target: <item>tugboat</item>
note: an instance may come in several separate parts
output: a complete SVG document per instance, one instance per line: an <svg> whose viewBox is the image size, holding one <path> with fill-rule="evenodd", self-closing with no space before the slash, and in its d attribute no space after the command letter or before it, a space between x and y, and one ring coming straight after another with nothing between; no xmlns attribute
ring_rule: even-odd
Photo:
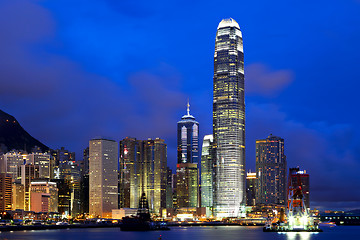
<svg viewBox="0 0 360 240"><path fill-rule="evenodd" d="M286 209L286 221L283 210L280 215L280 221L274 223L268 222L263 229L264 232L323 232L318 226L318 224L314 221L314 217L310 216L304 203L303 198L303 193L301 180L299 174L297 177L297 184L293 184L289 178L288 193L288 201Z"/></svg>
<svg viewBox="0 0 360 240"><path fill-rule="evenodd" d="M126 217L123 218L119 228L123 231L143 231L164 230L170 230L170 229L165 222L152 221L149 210L148 203L145 193L143 193L140 199L139 204L139 205L136 216Z"/></svg>

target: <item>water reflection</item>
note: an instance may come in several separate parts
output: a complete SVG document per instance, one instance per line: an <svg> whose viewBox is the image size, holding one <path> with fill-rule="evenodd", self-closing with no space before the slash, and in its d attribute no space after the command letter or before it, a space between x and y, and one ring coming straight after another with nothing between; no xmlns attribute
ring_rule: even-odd
<svg viewBox="0 0 360 240"><path fill-rule="evenodd" d="M311 239L311 235L317 234L318 233L304 232L289 232L285 233L280 233L278 234L283 234L285 235L287 240L309 240Z"/></svg>

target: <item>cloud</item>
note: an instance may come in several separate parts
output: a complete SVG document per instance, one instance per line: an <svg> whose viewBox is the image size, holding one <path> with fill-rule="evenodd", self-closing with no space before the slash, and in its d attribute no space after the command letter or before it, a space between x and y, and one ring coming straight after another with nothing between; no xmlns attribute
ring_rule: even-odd
<svg viewBox="0 0 360 240"><path fill-rule="evenodd" d="M141 139L146 139L150 137L162 137L171 142L176 142L176 131L177 111L185 108L186 97L180 92L181 82L181 77L177 70L164 62L150 71L146 69L131 73L124 81L110 79L83 69L81 65L73 60L50 51L59 45L54 38L56 30L53 18L48 10L29 1L8 1L0 7L0 18L5 24L0 25L0 31L4 32L0 42L0 49L2 53L0 65L0 108L16 117L23 127L40 140L53 148L64 146L80 154L82 148L86 147L90 138L101 135L119 140L127 136L132 136ZM46 46L38 50L39 43ZM81 160L81 154L76 158Z"/></svg>
<svg viewBox="0 0 360 240"><path fill-rule="evenodd" d="M256 95L271 96L277 95L279 92L285 88L293 81L294 75L290 70L278 70L274 71L265 65L260 63L256 63L254 64L250 64L245 67L245 77L246 79L245 84L246 92L251 95L252 94Z"/></svg>
<svg viewBox="0 0 360 240"><path fill-rule="evenodd" d="M311 122L306 124L290 118L285 112L281 111L280 107L274 104L248 104L247 121L247 168L255 169L255 159L249 157L254 156L256 139L265 139L270 133L285 139L285 153L287 157L288 168L299 166L302 170L307 170L310 175L310 184L311 192L310 199L314 206L321 207L322 209L340 206L342 202L345 207L347 201L352 203L347 208L355 206L353 202L360 203L360 192L353 190L359 182L358 174L357 172L360 167L360 162L356 159L360 148L360 144L355 139L353 126L345 124L331 124L327 122Z"/></svg>

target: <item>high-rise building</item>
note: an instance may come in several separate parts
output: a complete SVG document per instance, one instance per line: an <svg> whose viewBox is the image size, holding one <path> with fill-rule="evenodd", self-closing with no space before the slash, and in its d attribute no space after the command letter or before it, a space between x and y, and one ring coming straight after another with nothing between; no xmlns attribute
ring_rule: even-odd
<svg viewBox="0 0 360 240"><path fill-rule="evenodd" d="M290 168L289 171L289 186L292 186L293 189L300 188L301 186L301 190L303 195L303 199L305 207L309 209L310 207L310 196L309 198L310 193L309 178L309 174L305 172L307 171L305 170L301 170L301 172L299 167L295 168Z"/></svg>
<svg viewBox="0 0 360 240"><path fill-rule="evenodd" d="M177 182L176 190L177 196L177 207L179 208L198 207L198 171L197 164L193 163L178 163L176 172L177 172L176 180Z"/></svg>
<svg viewBox="0 0 360 240"><path fill-rule="evenodd" d="M20 209L24 210L24 196L25 198L24 185L18 180L12 184L12 210Z"/></svg>
<svg viewBox="0 0 360 240"><path fill-rule="evenodd" d="M178 161L176 173L177 173L177 187L176 185L177 193L177 205L179 208L188 207L198 207L198 167L197 167L199 155L199 124L191 114L190 116L190 105L188 102L187 107L187 114L183 116L177 124L177 141Z"/></svg>
<svg viewBox="0 0 360 240"><path fill-rule="evenodd" d="M244 88L244 60L242 34L239 26L235 19L223 19L218 25L215 43L214 64L214 68L213 111L213 124L214 146L216 156L216 160L214 168L215 175L214 194L214 212L216 217L237 217L244 214L245 198L245 136L245 111Z"/></svg>
<svg viewBox="0 0 360 240"><path fill-rule="evenodd" d="M249 172L247 173L246 182L246 205L249 206L255 206L256 202L256 173Z"/></svg>
<svg viewBox="0 0 360 240"><path fill-rule="evenodd" d="M2 173L0 173L0 210L1 212L5 211L9 211L12 210L12 178L10 174Z"/></svg>
<svg viewBox="0 0 360 240"><path fill-rule="evenodd" d="M205 135L203 141L202 147L201 162L201 206L204 207L213 207L213 166L214 162L213 145L213 135Z"/></svg>
<svg viewBox="0 0 360 240"><path fill-rule="evenodd" d="M173 179L173 175L172 171L168 166L167 169L167 179L166 196L166 208L173 208L173 187L172 189L173 183L172 185Z"/></svg>
<svg viewBox="0 0 360 240"><path fill-rule="evenodd" d="M26 159L27 154L22 152L14 151L12 151L7 153L0 156L0 168L2 173L6 173L11 174L12 179L14 180L19 179L18 173L19 173L20 166L23 165Z"/></svg>
<svg viewBox="0 0 360 240"><path fill-rule="evenodd" d="M271 133L268 138L263 140L256 140L256 174L257 179L256 196L256 204L265 204L267 205L272 204L284 205L286 202L286 157L284 153L284 139L274 136Z"/></svg>
<svg viewBox="0 0 360 240"><path fill-rule="evenodd" d="M116 141L100 138L102 139L92 139L89 143L89 214L95 217L97 216L104 217L111 217L112 209L118 209L118 145Z"/></svg>
<svg viewBox="0 0 360 240"><path fill-rule="evenodd" d="M24 210L26 211L30 211L30 184L33 179L35 179L39 178L39 167L37 164L36 166L32 164L28 163L27 164L21 165L20 172L21 183L24 187Z"/></svg>
<svg viewBox="0 0 360 240"><path fill-rule="evenodd" d="M167 198L166 192L167 186L167 147L164 140L157 138L154 140L138 140L128 137L120 142L120 208L137 208L142 194L144 192L149 203L149 208L152 213L160 213L161 208L166 208Z"/></svg>
<svg viewBox="0 0 360 240"><path fill-rule="evenodd" d="M38 153L33 153L26 155L26 163L33 164L34 166L38 166L38 170L39 178L43 178L50 179L53 177L53 173L51 170L51 161L52 155L51 157L50 153L46 153L36 152Z"/></svg>
<svg viewBox="0 0 360 240"><path fill-rule="evenodd" d="M55 182L51 182L48 180L38 179L40 180L33 180L30 185L30 210L36 212L58 212L58 190L57 185Z"/></svg>
<svg viewBox="0 0 360 240"><path fill-rule="evenodd" d="M177 126L177 144L178 158L177 156L178 163L198 163L199 151L199 124L191 114L190 116L190 105L188 102L187 107L187 114L182 117L180 121L178 121Z"/></svg>

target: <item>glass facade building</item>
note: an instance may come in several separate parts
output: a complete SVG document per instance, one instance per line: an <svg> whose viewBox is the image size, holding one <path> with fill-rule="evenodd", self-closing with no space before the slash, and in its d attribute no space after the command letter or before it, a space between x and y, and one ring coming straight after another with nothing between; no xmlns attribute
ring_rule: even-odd
<svg viewBox="0 0 360 240"><path fill-rule="evenodd" d="M263 140L256 140L256 175L257 179L256 196L256 204L263 204L267 205L272 204L284 205L286 201L286 164L286 157L284 153L284 139L271 135L268 138Z"/></svg>
<svg viewBox="0 0 360 240"><path fill-rule="evenodd" d="M213 151L213 135L205 135L203 141L202 147L201 162L201 207L213 207L213 162L214 158Z"/></svg>
<svg viewBox="0 0 360 240"><path fill-rule="evenodd" d="M177 124L177 141L178 161L176 173L177 175L176 187L177 199L177 207L181 208L188 207L198 207L198 169L199 147L199 124L191 114L190 116L190 106L188 102L187 107L187 114L183 116Z"/></svg>
<svg viewBox="0 0 360 240"><path fill-rule="evenodd" d="M214 194L213 198L214 202L214 213L216 217L237 217L242 215L245 203L245 119L244 80L244 60L242 34L239 26L237 22L231 18L222 20L218 25L215 43L214 63L213 114L213 124L214 146L216 157L214 168L215 175Z"/></svg>
<svg viewBox="0 0 360 240"><path fill-rule="evenodd" d="M138 140L128 137L120 141L120 200L119 202L120 208L137 208L142 194L145 193L149 204L150 211L153 213L160 213L161 208L166 208L167 202L167 196L166 192L168 179L167 178L168 173L167 164L167 146L164 140L157 138L153 140Z"/></svg>
<svg viewBox="0 0 360 240"><path fill-rule="evenodd" d="M187 114L183 116L181 120L177 124L177 139L178 163L198 163L199 151L199 124L191 114L190 116L190 106L188 102L187 107Z"/></svg>

